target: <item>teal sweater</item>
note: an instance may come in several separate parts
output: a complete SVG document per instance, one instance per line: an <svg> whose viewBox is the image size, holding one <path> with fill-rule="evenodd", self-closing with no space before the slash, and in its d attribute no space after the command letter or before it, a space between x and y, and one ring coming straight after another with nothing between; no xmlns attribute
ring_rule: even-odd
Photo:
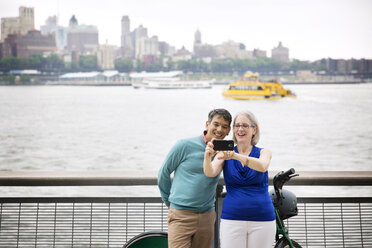
<svg viewBox="0 0 372 248"><path fill-rule="evenodd" d="M220 174L213 178L205 176L203 169L204 154L206 145L201 136L195 137L178 141L170 151L167 156L158 174L158 187L159 187L162 199L166 205L176 209L185 209L200 212L210 211L214 209L214 205L216 192L216 188ZM173 182L171 179L171 175L174 171Z"/></svg>

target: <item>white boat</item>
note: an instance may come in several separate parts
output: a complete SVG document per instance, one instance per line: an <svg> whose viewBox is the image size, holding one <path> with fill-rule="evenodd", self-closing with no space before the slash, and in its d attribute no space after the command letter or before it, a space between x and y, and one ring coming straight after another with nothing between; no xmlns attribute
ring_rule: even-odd
<svg viewBox="0 0 372 248"><path fill-rule="evenodd" d="M182 80L179 78L150 78L148 79L144 79L141 84L142 84L142 87L149 89L204 89L211 88L212 86L212 81L186 80Z"/></svg>
<svg viewBox="0 0 372 248"><path fill-rule="evenodd" d="M205 89L212 88L213 80L182 80L179 76L183 73L180 71L172 71L170 72L148 73L133 74L129 76L132 78L132 86L135 88L158 89Z"/></svg>

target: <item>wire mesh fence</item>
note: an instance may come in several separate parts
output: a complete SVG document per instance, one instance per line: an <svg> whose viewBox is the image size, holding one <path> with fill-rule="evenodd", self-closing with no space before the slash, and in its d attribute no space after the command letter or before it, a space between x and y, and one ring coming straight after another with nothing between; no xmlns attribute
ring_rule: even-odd
<svg viewBox="0 0 372 248"><path fill-rule="evenodd" d="M286 224L289 230L290 237L298 242L304 247L359 247L372 247L372 202L347 202L349 199L339 198L341 202L299 203L299 215L294 218L288 219Z"/></svg>
<svg viewBox="0 0 372 248"><path fill-rule="evenodd" d="M0 247L20 247L24 248L29 247L121 247L133 237L143 232L154 231L167 231L167 209L159 198L148 198L0 198ZM359 199L353 198L298 198L299 215L285 221L291 238L295 240L304 247L372 247L372 198Z"/></svg>
<svg viewBox="0 0 372 248"><path fill-rule="evenodd" d="M1 216L0 221L0 247L121 247L132 237L142 232L154 230L167 231L166 216L167 218L167 209L160 199L142 198L131 199L128 203L123 199L119 199L123 202L111 202L107 199L108 202L94 202L93 198L91 202L73 202L64 202L64 199L59 199L63 202L44 202L38 202L39 199L34 199L35 203L27 202L9 202L2 202L0 212Z"/></svg>

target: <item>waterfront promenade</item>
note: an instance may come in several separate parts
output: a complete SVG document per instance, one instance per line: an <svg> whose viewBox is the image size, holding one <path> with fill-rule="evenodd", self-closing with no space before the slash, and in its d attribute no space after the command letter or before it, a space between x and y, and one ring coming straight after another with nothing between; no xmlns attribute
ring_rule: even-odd
<svg viewBox="0 0 372 248"><path fill-rule="evenodd" d="M159 197L96 197L30 197L26 195L22 197L14 197L0 198L1 209L0 232L0 247L122 247L129 239L142 232L154 230L167 231L167 226L166 222L167 210ZM372 197L340 197L336 195L332 197L298 197L299 215L289 219L287 223L291 237L300 243L304 247L372 247ZM7 187L26 187L41 186L45 187L62 186L118 186L122 187L135 186L155 186L157 182L157 171L85 172L17 172L1 171L0 176L0 186ZM292 179L288 184L294 186L330 186L334 187L345 186L351 187L358 186L372 186L372 171L297 171L301 175ZM220 213L223 198L219 197L215 209ZM270 184L277 171L271 171L269 175ZM218 235L214 246L218 248ZM218 184L223 185L223 177Z"/></svg>

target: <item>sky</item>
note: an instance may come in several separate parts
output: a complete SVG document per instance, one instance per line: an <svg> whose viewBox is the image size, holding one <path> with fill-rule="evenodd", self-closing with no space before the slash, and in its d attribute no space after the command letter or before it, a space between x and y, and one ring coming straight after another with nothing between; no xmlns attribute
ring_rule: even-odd
<svg viewBox="0 0 372 248"><path fill-rule="evenodd" d="M57 15L61 26L67 26L72 15L76 16L79 24L94 25L98 27L100 44L106 44L120 46L121 26L121 18L125 15L129 16L131 32L140 25L147 27L149 37L156 35L160 41L164 41L179 49L183 46L192 52L195 31L200 30L203 44L217 45L230 40L244 44L247 50L259 49L267 51L267 55L271 57L271 49L277 46L280 42L289 49L289 58L312 61L324 58L345 59L372 59L372 0L201 0L0 0L0 17L18 17L19 6L34 7L35 15L35 28L39 30L49 16Z"/></svg>

